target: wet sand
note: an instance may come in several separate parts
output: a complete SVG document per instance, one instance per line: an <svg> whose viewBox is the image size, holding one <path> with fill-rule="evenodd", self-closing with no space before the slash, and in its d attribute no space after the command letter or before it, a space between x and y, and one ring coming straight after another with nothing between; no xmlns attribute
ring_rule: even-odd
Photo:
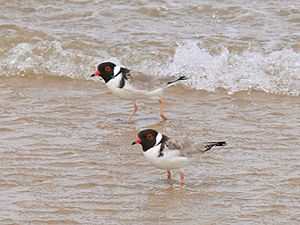
<svg viewBox="0 0 300 225"><path fill-rule="evenodd" d="M130 102L120 100L110 94L103 84L99 82L52 77L39 78L27 76L21 77L0 78L0 152L0 224L171 224L300 224L300 155L299 151L300 121L300 98L256 92L239 92L231 96L222 90L212 93L201 91L188 90L180 86L170 88L166 93L166 111L169 121L165 124L160 123L158 102L149 102L139 103L142 108L131 125L125 123L133 107ZM178 170L174 174L174 186L167 184L165 172L152 167L144 160L140 147L130 145L139 130L145 126L157 129L169 135L197 142L206 141L225 140L229 143L227 147L215 149L203 154L184 170L187 175L184 187L180 186Z"/></svg>

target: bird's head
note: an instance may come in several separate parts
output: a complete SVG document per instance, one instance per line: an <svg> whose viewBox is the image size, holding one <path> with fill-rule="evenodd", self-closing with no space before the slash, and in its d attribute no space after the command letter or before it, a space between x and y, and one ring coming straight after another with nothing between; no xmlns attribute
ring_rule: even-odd
<svg viewBox="0 0 300 225"><path fill-rule="evenodd" d="M133 141L132 144L133 145L137 144L141 144L144 152L151 148L158 144L162 140L163 136L163 135L155 130L151 129L147 129L140 131L138 134L138 138Z"/></svg>
<svg viewBox="0 0 300 225"><path fill-rule="evenodd" d="M110 81L113 77L120 73L121 69L121 67L120 67L115 64L111 62L105 62L98 65L98 69L95 73L90 76L92 77L99 76L103 78L106 83Z"/></svg>

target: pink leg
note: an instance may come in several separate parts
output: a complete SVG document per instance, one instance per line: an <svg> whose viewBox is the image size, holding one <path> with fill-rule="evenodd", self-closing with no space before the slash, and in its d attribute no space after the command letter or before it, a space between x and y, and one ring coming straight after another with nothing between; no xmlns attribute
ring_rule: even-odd
<svg viewBox="0 0 300 225"><path fill-rule="evenodd" d="M168 183L170 184L174 183L172 181L171 174L170 170L167 170L167 175Z"/></svg>
<svg viewBox="0 0 300 225"><path fill-rule="evenodd" d="M163 110L164 106L164 102L162 98L159 99L160 109L160 115L164 123L165 122L167 121L167 119L166 115L165 115Z"/></svg>
<svg viewBox="0 0 300 225"><path fill-rule="evenodd" d="M134 110L130 117L129 118L127 122L130 123L132 122L132 118L134 114L138 111L138 108L135 102L134 106Z"/></svg>
<svg viewBox="0 0 300 225"><path fill-rule="evenodd" d="M184 184L184 180L185 174L184 173L180 171L180 184L183 185Z"/></svg>

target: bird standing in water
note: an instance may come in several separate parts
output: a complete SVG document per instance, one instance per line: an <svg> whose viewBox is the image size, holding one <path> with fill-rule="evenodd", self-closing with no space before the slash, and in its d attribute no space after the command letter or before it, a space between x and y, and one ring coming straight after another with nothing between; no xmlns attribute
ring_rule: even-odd
<svg viewBox="0 0 300 225"><path fill-rule="evenodd" d="M137 144L141 144L145 158L154 166L160 169L167 170L167 178L169 183L172 184L171 174L170 170L176 169L180 169L188 165L193 157L194 156L201 152L205 152L216 146L225 146L227 145L225 141L215 142L207 142L200 144L195 145L195 144L183 142L169 137L160 133L155 130L151 129L146 129L138 133L138 138L133 141L132 145ZM184 182L185 174L180 170L180 180L181 186Z"/></svg>
<svg viewBox="0 0 300 225"><path fill-rule="evenodd" d="M134 110L128 119L128 123L132 122L132 117L138 110L136 101L142 99L155 99L159 100L160 110L160 115L163 121L164 122L168 120L164 112L164 106L163 93L164 89L168 87L172 84L179 81L188 79L184 76L177 77L159 77L159 78L143 74L139 72L135 72L123 67L118 66L111 62L105 62L98 65L98 69L91 77L99 76L103 78L107 86L111 93L120 98L134 101Z"/></svg>

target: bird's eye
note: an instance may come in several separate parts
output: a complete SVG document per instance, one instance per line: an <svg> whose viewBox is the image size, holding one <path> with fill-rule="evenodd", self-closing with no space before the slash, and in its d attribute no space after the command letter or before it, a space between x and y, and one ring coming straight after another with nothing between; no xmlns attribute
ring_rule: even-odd
<svg viewBox="0 0 300 225"><path fill-rule="evenodd" d="M154 136L150 133L148 134L147 135L147 139L152 139L153 137Z"/></svg>
<svg viewBox="0 0 300 225"><path fill-rule="evenodd" d="M109 66L106 66L105 69L105 71L109 72L111 69Z"/></svg>

